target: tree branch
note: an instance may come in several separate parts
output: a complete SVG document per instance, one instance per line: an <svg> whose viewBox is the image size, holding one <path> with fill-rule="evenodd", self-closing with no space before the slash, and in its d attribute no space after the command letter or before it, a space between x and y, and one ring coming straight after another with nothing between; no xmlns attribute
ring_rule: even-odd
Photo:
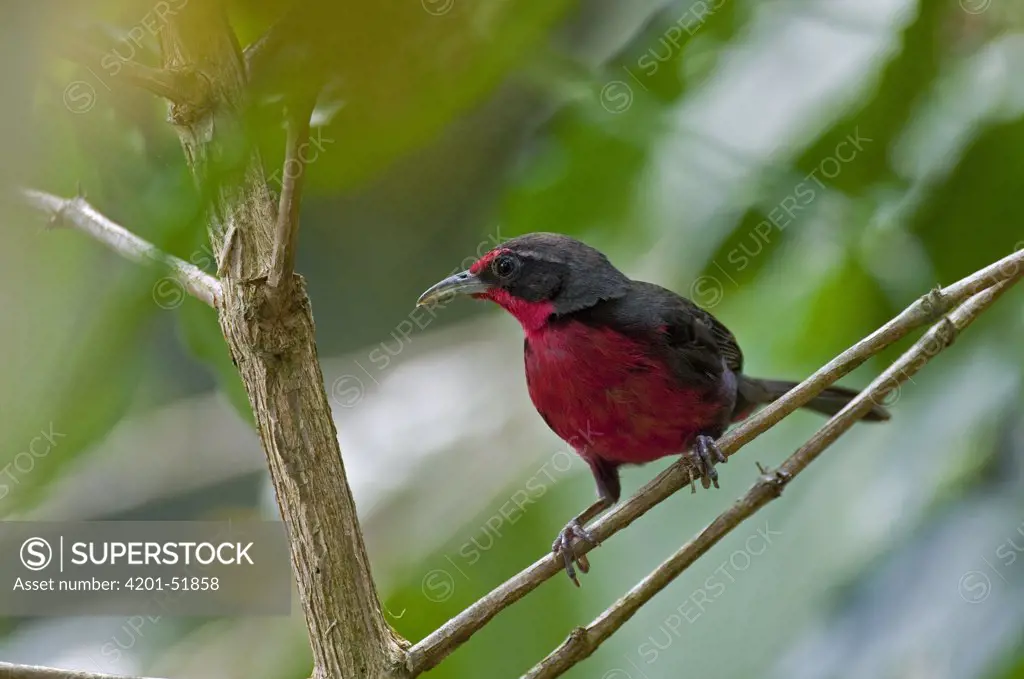
<svg viewBox="0 0 1024 679"><path fill-rule="evenodd" d="M730 456L868 359L917 328L932 322L973 295L1003 281L1013 279L1024 270L1024 248L945 288L935 290L919 299L890 321L828 363L784 396L753 415L719 439L718 446L726 456ZM412 647L409 652L409 664L413 676L433 668L503 610L528 594L544 582L562 571L562 560L549 553L493 590ZM599 542L603 542L699 476L699 471L687 459L682 458L645 485L629 499L612 509L588 529ZM593 549L588 543L576 543L576 554L584 554Z"/></svg>
<svg viewBox="0 0 1024 679"><path fill-rule="evenodd" d="M191 70L173 70L150 67L133 60L123 60L109 52L103 52L85 43L74 43L63 50L64 56L88 69L99 67L108 73L112 79L120 77L134 85L177 104L198 108L202 107L207 96L204 80Z"/></svg>
<svg viewBox="0 0 1024 679"><path fill-rule="evenodd" d="M287 128L286 151L283 163L282 186L279 202L274 239L274 246L268 282L272 288L279 288L281 281L291 281L294 265L295 250L299 225L299 217L305 170L305 160L301 152L309 136L310 118L315 102L314 98L295 105L294 109L287 112Z"/></svg>
<svg viewBox="0 0 1024 679"><path fill-rule="evenodd" d="M154 68L132 61L120 62L122 67L120 72L125 80L156 95L169 100L179 105L187 105L200 108L205 102L204 81L193 73L186 71L177 72Z"/></svg>
<svg viewBox="0 0 1024 679"><path fill-rule="evenodd" d="M173 276L188 293L211 306L215 306L217 297L220 293L220 283L213 277L192 264L165 253L154 246L98 212L82 198L63 199L47 193L24 188L20 193L27 204L49 215L52 224L72 227L88 234L115 252L135 262L155 261L168 268Z"/></svg>
<svg viewBox="0 0 1024 679"><path fill-rule="evenodd" d="M275 212L257 148L246 142L246 74L238 44L221 2L193 2L183 6L161 26L162 73L189 73L207 84L202 105L172 99L168 110L187 162L207 206L209 238L219 258L220 282L161 252L96 212L80 198L67 201L31 190L23 196L30 204L85 231L132 259L156 259L171 267L193 291L203 293L218 311L218 320L250 400L289 544L296 583L309 632L315 679L340 679L344 677L391 678L404 676L406 642L388 625L377 593L345 469L317 355L310 304L302 279L287 269L288 284L272 289L266 280L274 252ZM298 190L290 189L287 214L297 214ZM135 68L133 72L149 82L167 83ZM293 129L293 139L302 138L301 128ZM290 144L296 156L300 147Z"/></svg>
<svg viewBox="0 0 1024 679"><path fill-rule="evenodd" d="M130 679L120 675L113 675L80 671L74 671L40 666L12 664L0 661L0 679Z"/></svg>
<svg viewBox="0 0 1024 679"><path fill-rule="evenodd" d="M275 290L266 280L275 251L276 217L258 149L243 142L246 138L247 77L241 53L221 2L191 2L184 6L160 28L164 69L193 69L209 83L212 105L197 111L171 104L170 114L190 168L203 195L211 196L209 232L213 249L221 255L222 294L218 299L219 322L251 403L278 505L289 539L294 575L309 633L315 679L378 678L402 675L407 644L387 623L374 583L318 360L310 304L302 278L288 271L288 282Z"/></svg>
<svg viewBox="0 0 1024 679"><path fill-rule="evenodd" d="M952 343L959 334L1020 278L1020 272L971 298L956 310L936 324L898 360L820 429L774 472L763 474L749 491L689 542L677 551L586 627L574 629L566 641L524 675L522 679L551 679L559 676L590 655L645 604L726 535L770 502L781 496L782 488L800 473L827 448L895 388L917 373L922 367Z"/></svg>

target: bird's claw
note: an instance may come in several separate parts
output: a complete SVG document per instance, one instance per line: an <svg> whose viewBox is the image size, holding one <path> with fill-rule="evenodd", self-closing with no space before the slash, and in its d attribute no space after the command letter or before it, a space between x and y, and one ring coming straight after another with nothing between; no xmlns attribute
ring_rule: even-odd
<svg viewBox="0 0 1024 679"><path fill-rule="evenodd" d="M576 565L583 574L589 572L589 562L586 555L576 555L573 546L574 539L587 542L594 546L599 544L592 534L581 525L578 519L572 519L562 530L552 545L552 552L556 555L561 555L567 575L577 587L581 586L576 573Z"/></svg>
<svg viewBox="0 0 1024 679"><path fill-rule="evenodd" d="M702 434L695 437L691 451L686 455L693 464L701 473L701 484L706 489L712 485L719 489L718 473L715 467L717 463L727 463L727 458L721 451L712 437ZM692 472L691 474L691 491L695 492Z"/></svg>

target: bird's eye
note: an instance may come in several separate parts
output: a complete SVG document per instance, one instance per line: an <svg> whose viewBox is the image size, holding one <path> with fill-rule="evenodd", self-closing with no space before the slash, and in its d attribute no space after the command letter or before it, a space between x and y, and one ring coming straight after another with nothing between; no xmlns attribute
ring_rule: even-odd
<svg viewBox="0 0 1024 679"><path fill-rule="evenodd" d="M493 266L494 273L500 278L505 279L509 279L518 271L519 263L515 257L510 255L501 255L495 259Z"/></svg>

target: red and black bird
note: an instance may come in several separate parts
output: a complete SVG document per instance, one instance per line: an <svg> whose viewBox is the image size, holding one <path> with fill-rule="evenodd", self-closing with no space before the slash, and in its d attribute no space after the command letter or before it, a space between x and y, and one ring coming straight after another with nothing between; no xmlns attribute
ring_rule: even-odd
<svg viewBox="0 0 1024 679"><path fill-rule="evenodd" d="M794 382L753 378L743 374L743 355L732 333L711 314L688 299L659 286L630 279L614 267L601 252L565 235L535 232L508 241L481 257L466 271L448 277L427 290L417 302L421 306L456 293L494 301L517 318L525 333L525 369L529 395L544 421L590 465L600 500L566 524L552 547L562 555L568 575L578 585L573 562L586 571L586 563L576 559L572 545L573 538L594 542L584 525L620 499L619 466L639 464L686 451L702 472L702 486L718 485L715 463L727 461L714 442L731 424L748 416L757 406L771 402L795 386ZM831 386L803 407L822 413L835 415L857 392ZM864 420L886 420L890 416L884 408L875 407Z"/></svg>

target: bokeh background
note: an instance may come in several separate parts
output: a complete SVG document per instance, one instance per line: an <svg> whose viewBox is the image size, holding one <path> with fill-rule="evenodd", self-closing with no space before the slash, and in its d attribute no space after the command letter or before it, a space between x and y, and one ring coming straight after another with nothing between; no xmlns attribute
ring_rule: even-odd
<svg viewBox="0 0 1024 679"><path fill-rule="evenodd" d="M671 287L709 308L737 334L752 374L800 379L939 283L950 283L1024 245L1024 5L1017 0L476 0L415 0L338 4L308 0L291 13L288 46L259 68L259 137L273 190L279 189L282 132L275 121L274 95L317 71L330 82L314 117L298 264L310 287L323 371L380 590L395 629L414 642L544 553L560 526L594 497L590 473L537 418L525 393L519 327L495 308L465 300L433 312L412 309L420 291L508 237L535 230L567 232L603 249L626 273ZM871 677L1024 678L1024 296L1015 289L890 400L895 416L888 425L855 427L766 509L711 550L568 677L646 679L692 676L830 679ZM78 232L47 230L39 218L5 198L0 269L2 385L0 392L0 515L8 519L185 519L276 516L264 461L212 312L153 271L123 261ZM163 104L117 77L117 59L156 64L160 17L196 0L66 2L0 4L0 182L86 197L104 213L183 258L211 269L192 184ZM721 491L677 494L595 552L581 591L559 577L504 613L429 675L435 677L517 676L625 591L751 486L759 463L778 464L823 422L800 412L748 446L723 469ZM298 604L292 618L194 619L107 617L0 619L0 660L106 672L201 678L303 679L311 665ZM235 0L227 6L243 46L283 13L280 2ZM907 339L844 380L862 387L908 346ZM61 59L78 40L97 46L105 67ZM629 494L670 462L625 471L624 490ZM42 455L26 452L41 432L51 441Z"/></svg>

